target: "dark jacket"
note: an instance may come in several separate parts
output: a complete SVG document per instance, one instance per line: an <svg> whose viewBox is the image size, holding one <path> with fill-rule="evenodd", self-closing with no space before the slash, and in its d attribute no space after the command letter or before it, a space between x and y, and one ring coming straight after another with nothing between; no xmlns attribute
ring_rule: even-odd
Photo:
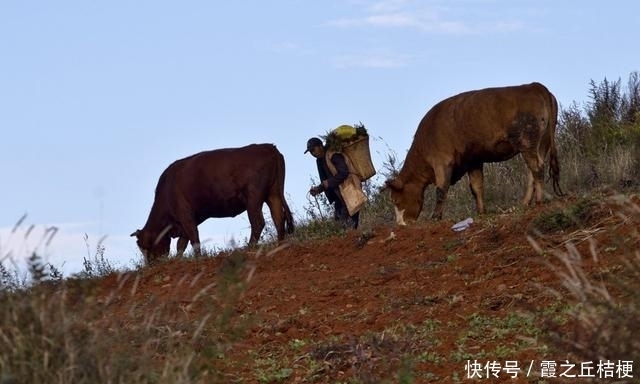
<svg viewBox="0 0 640 384"><path fill-rule="evenodd" d="M349 170L343 154L338 152L332 154L330 160L336 170L336 174L332 175L330 169L327 165L327 155L316 159L319 177L321 182L327 179L328 187L324 189L325 195L330 203L332 203L341 198L338 186L349 176Z"/></svg>

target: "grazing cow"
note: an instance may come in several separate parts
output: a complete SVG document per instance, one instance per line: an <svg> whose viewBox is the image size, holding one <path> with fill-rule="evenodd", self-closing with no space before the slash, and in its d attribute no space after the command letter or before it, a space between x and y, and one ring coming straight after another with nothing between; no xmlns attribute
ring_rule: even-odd
<svg viewBox="0 0 640 384"><path fill-rule="evenodd" d="M217 217L233 217L247 210L251 229L249 244L255 246L266 223L262 211L263 203L267 203L276 228L278 240L284 239L285 232L292 233L294 228L292 215L284 197L285 165L284 158L273 144L254 144L243 147L222 149L201 152L186 158L175 161L161 174L155 192L155 198L147 221L143 228L136 231L130 235L137 237L137 243L149 264L169 253L171 238L178 237L177 252L181 256L190 241L197 255L200 250L200 241L197 226L207 219Z"/></svg>
<svg viewBox="0 0 640 384"><path fill-rule="evenodd" d="M559 167L554 139L558 108L556 98L540 82L525 85L485 89L466 92L443 100L428 111L419 124L412 144L399 174L385 183L395 206L397 224L405 225L404 217L415 220L421 212L424 201L424 191L429 184L436 183L436 203L432 218L441 219L448 188L457 182L464 174L468 174L471 192L475 199L478 213L484 213L483 190L483 164L487 162L498 162L508 160L521 152L527 166L528 184L523 202L526 206L531 203L535 191L536 202L542 202L543 196L544 162L548 153L550 158L549 173L552 179L554 192L559 195L563 194L559 185Z"/></svg>

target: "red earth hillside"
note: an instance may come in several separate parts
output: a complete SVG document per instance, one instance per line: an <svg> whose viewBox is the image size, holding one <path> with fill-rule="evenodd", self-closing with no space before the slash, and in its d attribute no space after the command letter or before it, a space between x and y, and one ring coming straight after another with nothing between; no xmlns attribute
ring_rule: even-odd
<svg viewBox="0 0 640 384"><path fill-rule="evenodd" d="M227 313L224 322L237 325L238 335L227 330L219 337L223 354L212 358L219 381L249 383L272 382L300 383L307 382L397 382L409 377L416 383L465 381L469 373L465 368L468 362L496 362L504 366L507 361L518 361L521 372L515 379L503 372L487 382L536 382L540 377L540 363L543 359L562 361L570 358L565 352L551 350L543 339L542 313L560 306L550 287L563 292L560 279L548 263L558 264L551 250L565 250L564 240L572 240L584 256L584 269L594 275L606 266L619 263L614 256L625 251L612 243L638 229L637 223L630 225L609 205L594 206L582 226L534 236L544 253L536 251L527 238L534 219L546 213L575 204L577 199L567 198L513 213L478 217L468 230L455 233L451 228L453 221L421 222L405 227L378 227L369 238L356 230L341 236L307 242L293 241L280 247L254 251L239 251L211 258L171 259L159 265L123 274L113 274L99 281L95 303L104 307L103 328L136 329L149 313L159 313L155 322L179 330L182 324L199 320L212 306ZM590 255L589 246L594 239L595 249L606 256L596 261ZM235 279L224 280L225 271L235 271ZM221 326L209 325L203 331L212 333ZM157 358L160 367L164 358L159 351ZM533 360L532 370L528 378L525 374ZM207 348L195 345L196 352Z"/></svg>

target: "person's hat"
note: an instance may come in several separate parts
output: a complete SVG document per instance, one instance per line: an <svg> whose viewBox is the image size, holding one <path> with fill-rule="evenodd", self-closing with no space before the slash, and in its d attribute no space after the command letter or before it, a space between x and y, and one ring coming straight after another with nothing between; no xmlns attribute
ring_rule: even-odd
<svg viewBox="0 0 640 384"><path fill-rule="evenodd" d="M323 145L323 141L316 137L313 137L307 141L307 148L305 152L304 151L305 154L310 151L313 147L319 146L322 147Z"/></svg>

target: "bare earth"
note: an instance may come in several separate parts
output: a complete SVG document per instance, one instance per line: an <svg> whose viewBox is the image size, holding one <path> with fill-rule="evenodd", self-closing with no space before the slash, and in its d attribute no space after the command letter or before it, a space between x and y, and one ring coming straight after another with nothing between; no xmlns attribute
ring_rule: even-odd
<svg viewBox="0 0 640 384"><path fill-rule="evenodd" d="M471 382L466 364L496 362L503 369L509 363L519 367L515 379L501 368L497 378L484 379L486 371L482 369L482 382L561 382L557 379L541 380L542 360L562 362L575 359L566 353L551 349L542 337L544 312L561 314L564 302L571 299L549 262L562 270L553 250L566 250L565 241L572 240L583 256L583 267L590 276L599 276L620 266L619 256L638 246L638 223L621 218L616 204L603 204L594 208L587 225L535 236L543 252L536 251L526 237L534 217L577 202L574 196L531 208L478 217L467 231L453 232L453 221L423 222L400 228L391 226L375 228L370 238L357 231L324 240L302 243L296 241L278 248L237 252L213 258L170 260L161 264L125 274L114 274L99 280L94 305L103 306L103 329L134 329L152 313L158 313L153 324L162 324L179 334L182 324L202 324L198 334L221 332L220 338L209 334L207 340L219 339L222 352L207 357L207 344L194 346L219 374L211 379L218 382L350 383L410 382L427 383ZM185 342L198 343L192 333L195 326L183 335ZM560 299L551 294L551 288L563 293ZM163 356L158 352L158 367L162 366ZM591 257L590 246L600 257ZM571 328L571 320L560 327Z"/></svg>

